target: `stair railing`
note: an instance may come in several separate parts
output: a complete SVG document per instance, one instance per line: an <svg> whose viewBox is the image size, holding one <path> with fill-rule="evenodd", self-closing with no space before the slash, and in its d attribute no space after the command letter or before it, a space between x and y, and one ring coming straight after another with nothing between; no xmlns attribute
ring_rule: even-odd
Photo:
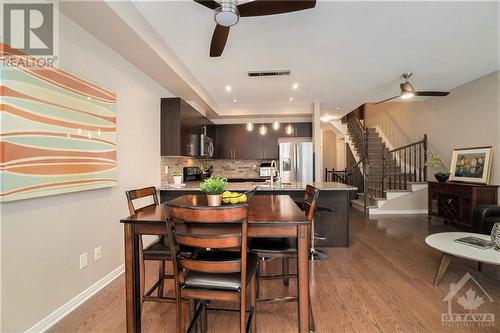
<svg viewBox="0 0 500 333"><path fill-rule="evenodd" d="M368 152L367 150L368 144L367 146L368 140L368 130L363 126L358 118L353 114L349 114L346 118L348 124L348 128L352 132L353 140L355 146L358 151L357 152L361 159L367 157Z"/></svg>
<svg viewBox="0 0 500 333"><path fill-rule="evenodd" d="M427 135L424 135L422 140L406 145L389 151L383 150L383 173L382 171L383 178L381 184L384 190L406 190L409 182L427 182Z"/></svg>

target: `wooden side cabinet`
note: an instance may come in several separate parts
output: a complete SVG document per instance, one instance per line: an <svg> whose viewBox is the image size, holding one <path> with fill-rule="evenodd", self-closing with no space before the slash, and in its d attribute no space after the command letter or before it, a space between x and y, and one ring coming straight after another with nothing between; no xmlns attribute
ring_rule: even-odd
<svg viewBox="0 0 500 333"><path fill-rule="evenodd" d="M498 185L483 185L453 182L442 183L436 182L428 182L428 218L430 223L432 217L438 217L444 219L445 223L452 222L466 227L472 229L472 216L473 210L477 205L488 204L497 204L498 200Z"/></svg>

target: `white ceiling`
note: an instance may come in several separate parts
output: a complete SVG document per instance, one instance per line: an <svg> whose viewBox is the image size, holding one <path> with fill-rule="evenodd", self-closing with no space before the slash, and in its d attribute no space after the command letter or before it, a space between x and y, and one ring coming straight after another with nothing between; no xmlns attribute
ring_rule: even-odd
<svg viewBox="0 0 500 333"><path fill-rule="evenodd" d="M334 114L338 106L344 113L365 102L372 102L399 94L400 73L411 71L415 73L412 82L416 90L449 90L500 68L499 47L499 2L346 2L319 1L314 9L294 13L254 18L241 18L239 23L232 28L223 55L219 58L209 58L208 53L214 24L212 11L192 1L136 1L135 6L202 85L218 106L216 110L221 116L243 114L250 112L263 114L282 113L310 113L312 101L320 101L322 114ZM292 69L291 77L265 78L247 78L247 70ZM297 81L300 86L296 92L290 86ZM230 94L224 90L227 84L233 86Z"/></svg>

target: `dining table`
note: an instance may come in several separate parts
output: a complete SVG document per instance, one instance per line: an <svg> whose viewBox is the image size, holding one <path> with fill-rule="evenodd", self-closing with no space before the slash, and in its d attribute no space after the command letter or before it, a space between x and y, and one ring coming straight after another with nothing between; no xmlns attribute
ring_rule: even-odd
<svg viewBox="0 0 500 333"><path fill-rule="evenodd" d="M289 237L297 239L298 261L297 267L299 332L309 332L310 316L309 287L309 258L310 222L302 211L289 195L253 195L248 198L248 226L247 233L249 238L260 237ZM168 218L168 205L181 205L185 207L191 207L207 206L207 200L206 195L194 195L184 195L165 203L150 207L124 219L120 220L124 228L125 261L126 299L126 324L127 332L141 332L141 311L142 305L140 263L141 259L140 238L144 235L166 235L167 231L166 222Z"/></svg>

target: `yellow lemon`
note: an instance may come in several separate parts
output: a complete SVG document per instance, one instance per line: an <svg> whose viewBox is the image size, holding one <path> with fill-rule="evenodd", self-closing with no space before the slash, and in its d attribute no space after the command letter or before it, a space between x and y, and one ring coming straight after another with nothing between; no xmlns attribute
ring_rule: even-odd
<svg viewBox="0 0 500 333"><path fill-rule="evenodd" d="M229 201L231 204L235 204L239 203L239 198L237 197L231 197L229 200Z"/></svg>
<svg viewBox="0 0 500 333"><path fill-rule="evenodd" d="M246 194L243 194L239 196L239 203L243 203L247 202L247 198Z"/></svg>
<svg viewBox="0 0 500 333"><path fill-rule="evenodd" d="M225 197L227 198L222 198L222 201L225 203L229 203L230 202L230 198L229 198Z"/></svg>
<svg viewBox="0 0 500 333"><path fill-rule="evenodd" d="M228 198L232 196L232 193L230 191L226 191L222 193L222 198Z"/></svg>

